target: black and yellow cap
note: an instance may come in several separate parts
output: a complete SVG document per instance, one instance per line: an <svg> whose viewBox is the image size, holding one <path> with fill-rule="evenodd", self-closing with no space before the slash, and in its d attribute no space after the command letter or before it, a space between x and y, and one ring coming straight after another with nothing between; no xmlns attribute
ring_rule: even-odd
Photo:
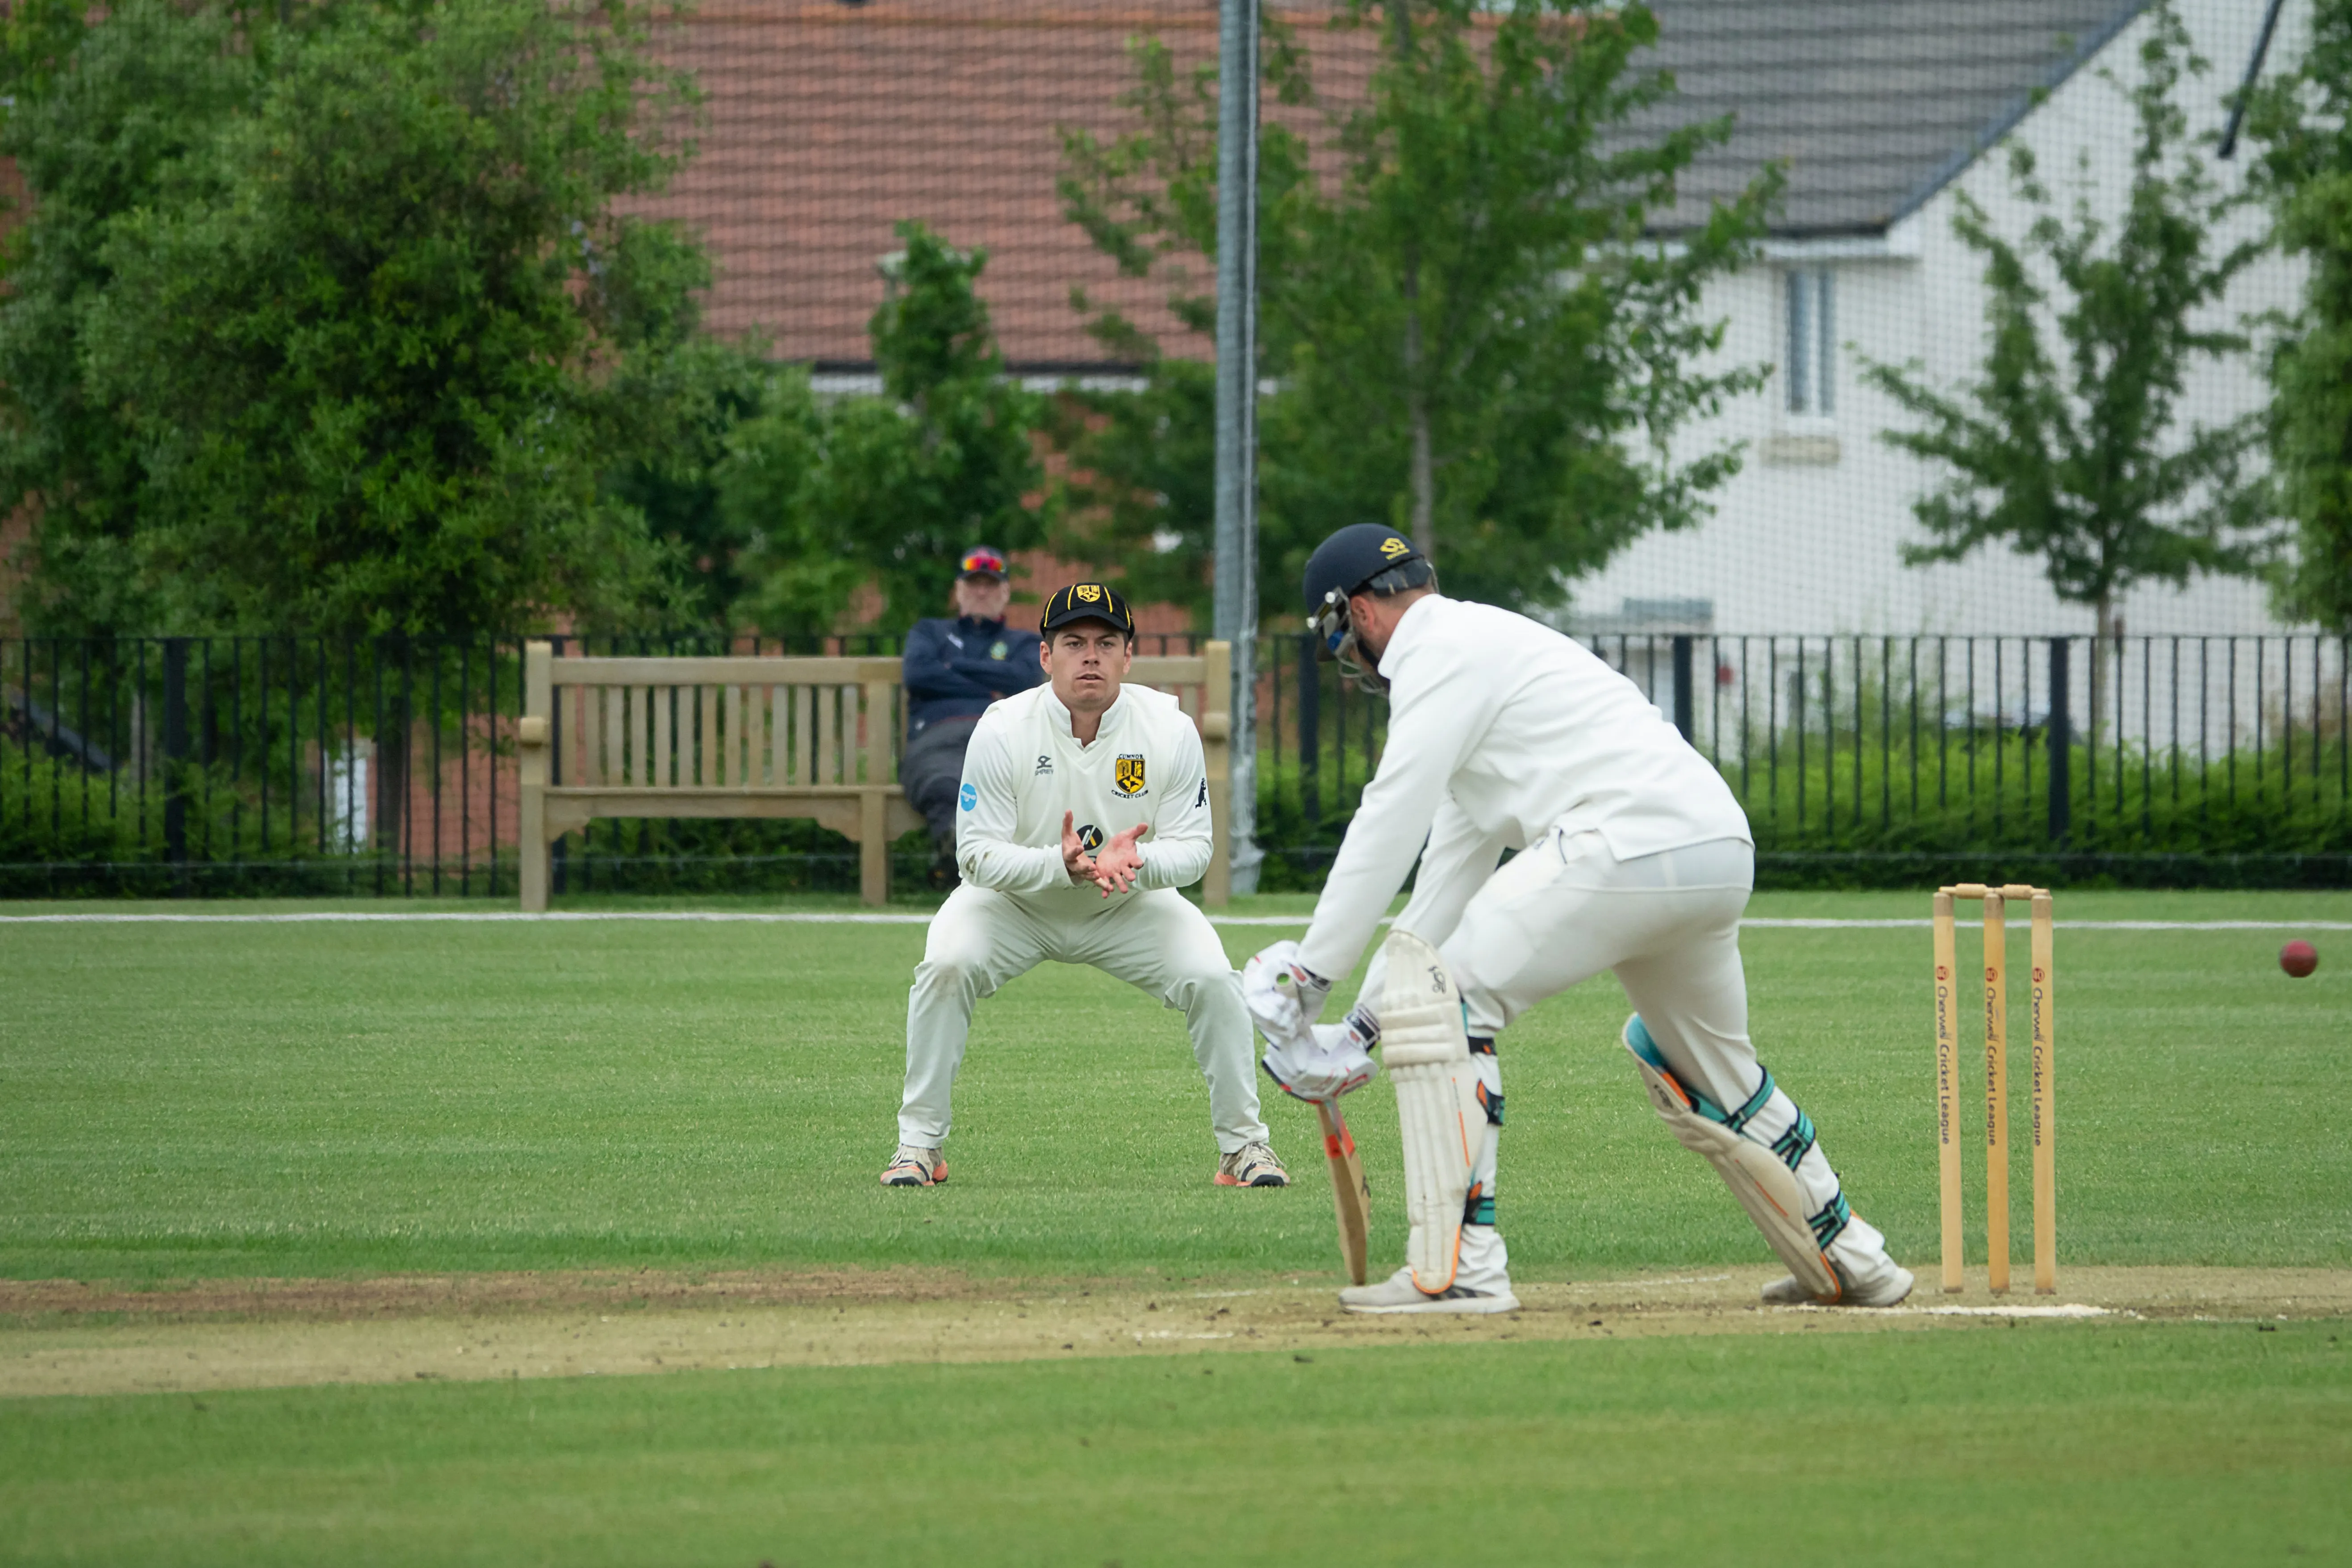
<svg viewBox="0 0 2352 1568"><path fill-rule="evenodd" d="M1064 626L1087 619L1102 621L1131 640L1135 634L1132 616L1125 598L1105 584L1083 581L1058 591L1046 601L1041 616L1040 632L1048 635Z"/></svg>

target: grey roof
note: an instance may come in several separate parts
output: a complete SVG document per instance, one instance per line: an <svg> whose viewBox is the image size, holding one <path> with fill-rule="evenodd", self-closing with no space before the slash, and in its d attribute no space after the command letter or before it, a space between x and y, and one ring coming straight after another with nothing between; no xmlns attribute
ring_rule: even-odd
<svg viewBox="0 0 2352 1568"><path fill-rule="evenodd" d="M1679 91L1636 121L1645 129L1734 114L1732 141L1704 154L1685 177L1674 213L1660 216L1660 228L1689 227L1712 200L1738 193L1767 160L1786 160L1789 178L1774 232L1790 237L1878 233L1932 195L2022 117L2039 92L2062 82L2144 7L2143 0L1652 0L1661 30L1659 47L1636 61L1673 71Z"/></svg>

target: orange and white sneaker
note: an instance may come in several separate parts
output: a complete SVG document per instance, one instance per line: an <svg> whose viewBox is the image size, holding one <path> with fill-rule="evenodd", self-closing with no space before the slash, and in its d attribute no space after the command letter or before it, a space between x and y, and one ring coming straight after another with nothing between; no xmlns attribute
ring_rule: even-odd
<svg viewBox="0 0 2352 1568"><path fill-rule="evenodd" d="M944 1184L947 1179L947 1167L939 1149L903 1144L898 1146L896 1157L881 1174L880 1181L883 1185L923 1187Z"/></svg>
<svg viewBox="0 0 2352 1568"><path fill-rule="evenodd" d="M1286 1171L1268 1145L1262 1142L1253 1142L1232 1152L1222 1155L1214 1179L1216 1184L1228 1186L1282 1187L1290 1184Z"/></svg>

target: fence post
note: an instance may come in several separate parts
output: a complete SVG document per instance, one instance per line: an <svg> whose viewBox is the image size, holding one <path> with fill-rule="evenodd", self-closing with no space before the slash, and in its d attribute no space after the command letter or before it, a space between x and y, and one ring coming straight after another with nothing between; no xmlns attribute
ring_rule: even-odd
<svg viewBox="0 0 2352 1568"><path fill-rule="evenodd" d="M1675 634L1672 638L1672 668L1675 685L1673 721L1685 742L1695 743L1693 677L1694 638L1690 634Z"/></svg>
<svg viewBox="0 0 2352 1568"><path fill-rule="evenodd" d="M186 769L190 742L185 687L189 642L184 637L163 639L162 666L163 710L163 833L167 858L173 864L184 867L187 860L186 809L188 794ZM184 895L187 889L184 872L174 887Z"/></svg>
<svg viewBox="0 0 2352 1568"><path fill-rule="evenodd" d="M2047 757L2048 795L2047 814L2049 837L2053 844L2062 844L2069 835L2071 810L2070 785L2071 735L2070 703L2070 637L2053 636L2049 642L2050 703L2045 735Z"/></svg>
<svg viewBox="0 0 2352 1568"><path fill-rule="evenodd" d="M518 723L519 888L520 910L529 912L543 912L549 904L550 846L545 822L545 791L548 786L553 705L551 698L551 645L542 640L524 644L523 713Z"/></svg>
<svg viewBox="0 0 2352 1568"><path fill-rule="evenodd" d="M1224 908L1229 901L1233 881L1228 823L1232 795L1231 743L1234 729L1231 643L1213 638L1202 648L1204 677L1200 721L1213 823L1213 854L1202 885L1203 903L1210 908Z"/></svg>

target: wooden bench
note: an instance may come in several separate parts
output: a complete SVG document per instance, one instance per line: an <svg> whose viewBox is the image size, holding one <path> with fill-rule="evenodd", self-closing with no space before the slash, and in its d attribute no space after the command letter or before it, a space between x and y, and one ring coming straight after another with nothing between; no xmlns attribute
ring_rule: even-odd
<svg viewBox="0 0 2352 1568"><path fill-rule="evenodd" d="M859 845L861 899L872 906L887 902L890 842L925 824L896 782L896 761L905 733L901 664L896 658L555 658L550 642L531 642L525 650L524 714L519 725L521 908L534 912L547 909L552 842L598 818L795 818L814 820ZM1215 828L1215 847L1202 889L1207 903L1222 907L1230 893L1227 847L1231 676L1229 644L1210 641L1197 656L1135 658L1129 681L1175 692L1202 730Z"/></svg>

